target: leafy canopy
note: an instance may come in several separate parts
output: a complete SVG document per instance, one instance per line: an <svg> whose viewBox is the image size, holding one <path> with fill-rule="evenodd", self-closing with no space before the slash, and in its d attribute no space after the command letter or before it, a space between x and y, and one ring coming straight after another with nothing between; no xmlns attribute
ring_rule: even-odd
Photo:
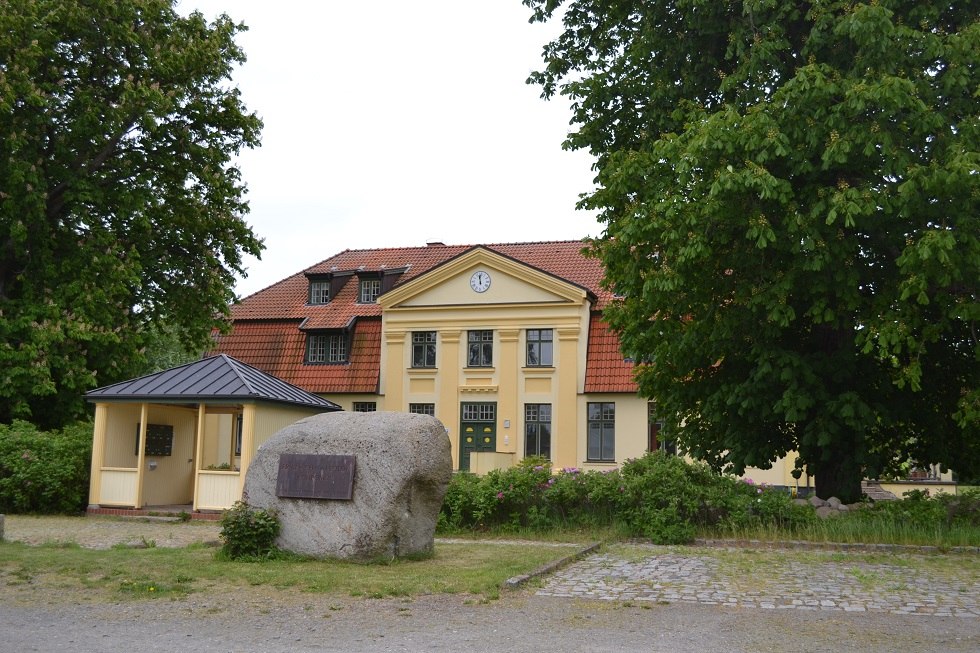
<svg viewBox="0 0 980 653"><path fill-rule="evenodd" d="M65 0L3 0L0 4L0 421L29 416L43 426L64 423L82 411L81 392L126 377L141 368L141 351L154 326L178 333L186 346L200 351L233 297L235 274L243 274L243 253L258 255L263 247L245 222L244 185L230 159L244 147L257 147L262 122L242 105L238 90L228 83L234 66L246 58L233 39L244 27L223 16L209 25L198 12L181 18L170 0L126 0L82 3Z"/></svg>
<svg viewBox="0 0 980 653"><path fill-rule="evenodd" d="M637 372L642 393L657 399L665 418L693 455L737 472L796 450L800 468L816 474L818 495L855 499L862 474L874 475L908 459L968 470L980 464L980 394L977 389L980 258L980 25L976 3L899 0L793 2L781 0L523 0L538 21L563 20L564 31L543 49L544 67L528 81L542 85L545 98L558 93L571 98L575 118L565 146L596 155L599 187L580 204L598 211L607 228L593 249L606 265L609 285L624 298L607 312L628 353L648 363Z"/></svg>

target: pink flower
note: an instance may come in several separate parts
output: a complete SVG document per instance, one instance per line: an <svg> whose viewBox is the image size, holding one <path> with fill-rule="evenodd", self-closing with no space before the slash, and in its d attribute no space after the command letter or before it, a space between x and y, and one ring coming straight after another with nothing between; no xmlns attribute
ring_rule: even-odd
<svg viewBox="0 0 980 653"><path fill-rule="evenodd" d="M498 492L497 495L496 494L498 500L503 500L505 495L504 494L502 491L500 492Z"/></svg>

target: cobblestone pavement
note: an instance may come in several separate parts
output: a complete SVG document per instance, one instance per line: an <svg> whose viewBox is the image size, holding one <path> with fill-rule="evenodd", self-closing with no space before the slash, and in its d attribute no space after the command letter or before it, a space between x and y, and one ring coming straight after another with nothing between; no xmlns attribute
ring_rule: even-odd
<svg viewBox="0 0 980 653"><path fill-rule="evenodd" d="M649 547L640 554L635 546L628 551L599 553L574 563L545 579L543 587L536 592L539 596L587 598L613 601L699 604L777 610L857 612L954 617L980 620L980 584L975 572L957 574L955 560L941 570L929 569L927 565L911 565L894 555L895 563L867 561L887 556L872 557L828 552L788 555L764 554L753 564L746 566L743 560L727 564L724 555L681 552L671 547Z"/></svg>

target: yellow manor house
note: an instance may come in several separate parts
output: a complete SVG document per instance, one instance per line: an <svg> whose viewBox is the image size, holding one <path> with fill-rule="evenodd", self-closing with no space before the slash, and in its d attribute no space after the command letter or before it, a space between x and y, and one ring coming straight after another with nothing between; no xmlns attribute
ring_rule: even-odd
<svg viewBox="0 0 980 653"><path fill-rule="evenodd" d="M601 319L601 311L613 296L601 287L602 263L583 255L581 240L465 246L430 243L425 247L347 250L248 297L232 308L232 330L218 338L216 350L353 411L405 411L435 415L446 426L452 443L455 468L480 472L512 465L524 456L544 455L557 467L610 468L659 446L652 404L637 396L631 365L620 353L618 339Z"/></svg>
<svg viewBox="0 0 980 653"><path fill-rule="evenodd" d="M214 354L224 354L352 411L404 411L434 415L448 428L455 468L480 473L513 465L525 456L544 455L558 468L609 469L665 445L658 440L659 426L654 403L638 396L631 361L623 359L617 338L600 315L613 296L602 284L602 262L584 255L582 240L481 245L446 245L435 241L423 247L347 250L247 297L233 307L231 332L218 336ZM764 470L748 470L745 476L756 482L805 490L813 485L810 477L792 478L793 454Z"/></svg>

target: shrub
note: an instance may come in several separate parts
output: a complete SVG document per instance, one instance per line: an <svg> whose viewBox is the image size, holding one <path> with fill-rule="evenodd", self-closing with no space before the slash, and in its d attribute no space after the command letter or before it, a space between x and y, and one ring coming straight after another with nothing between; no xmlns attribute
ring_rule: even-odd
<svg viewBox="0 0 980 653"><path fill-rule="evenodd" d="M547 528L550 522L550 517L544 499L544 493L548 486L551 478L551 469L550 462L541 457L531 457L523 460L516 466L505 470L493 470L483 477L478 495L479 499L479 522L490 525L506 525L513 529L531 526L537 528Z"/></svg>
<svg viewBox="0 0 980 653"><path fill-rule="evenodd" d="M84 510L88 501L92 437L92 423L80 422L55 431L41 431L28 422L15 421L9 425L0 425L0 512L48 514L56 513L71 514Z"/></svg>
<svg viewBox="0 0 980 653"><path fill-rule="evenodd" d="M589 528L606 526L615 522L615 508L622 485L618 470L602 471L583 471L573 468L564 470L551 478L544 493L544 498L557 525Z"/></svg>
<svg viewBox="0 0 980 653"><path fill-rule="evenodd" d="M799 531L802 527L817 520L816 512L811 505L796 505L788 492L760 485L756 485L749 481L735 481L733 485L734 489L728 499L726 515L721 522L722 530L752 528L764 526L784 530L789 534Z"/></svg>
<svg viewBox="0 0 980 653"><path fill-rule="evenodd" d="M281 531L281 524L274 510L265 510L252 507L240 500L222 515L220 536L223 541L222 554L231 560L244 560L274 557L278 552L275 541Z"/></svg>
<svg viewBox="0 0 980 653"><path fill-rule="evenodd" d="M717 520L712 503L708 499L718 478L703 464L690 464L678 457L654 451L640 458L627 461L621 470L623 489L618 500L617 513L634 534L650 538L654 543L673 544L689 542L694 538L696 525Z"/></svg>
<svg viewBox="0 0 980 653"><path fill-rule="evenodd" d="M438 519L438 529L443 530L455 530L474 527L477 522L479 512L478 499L478 488L481 479L477 475L464 471L453 474L446 491Z"/></svg>
<svg viewBox="0 0 980 653"><path fill-rule="evenodd" d="M945 509L947 526L968 526L975 527L980 526L980 489L963 490L959 495L940 494L936 501Z"/></svg>
<svg viewBox="0 0 980 653"><path fill-rule="evenodd" d="M492 471L482 478L466 472L454 474L441 510L439 525L442 530L467 528L512 531L523 529L542 530L556 528L602 528L611 526L628 536L644 537L661 544L687 543L693 539L698 529L711 528L726 530L764 526L793 529L816 519L812 506L795 506L788 493L756 486L714 472L706 465L661 452L653 452L625 463L621 470L583 472L575 468L559 470L553 474L548 460L530 457L511 469Z"/></svg>

